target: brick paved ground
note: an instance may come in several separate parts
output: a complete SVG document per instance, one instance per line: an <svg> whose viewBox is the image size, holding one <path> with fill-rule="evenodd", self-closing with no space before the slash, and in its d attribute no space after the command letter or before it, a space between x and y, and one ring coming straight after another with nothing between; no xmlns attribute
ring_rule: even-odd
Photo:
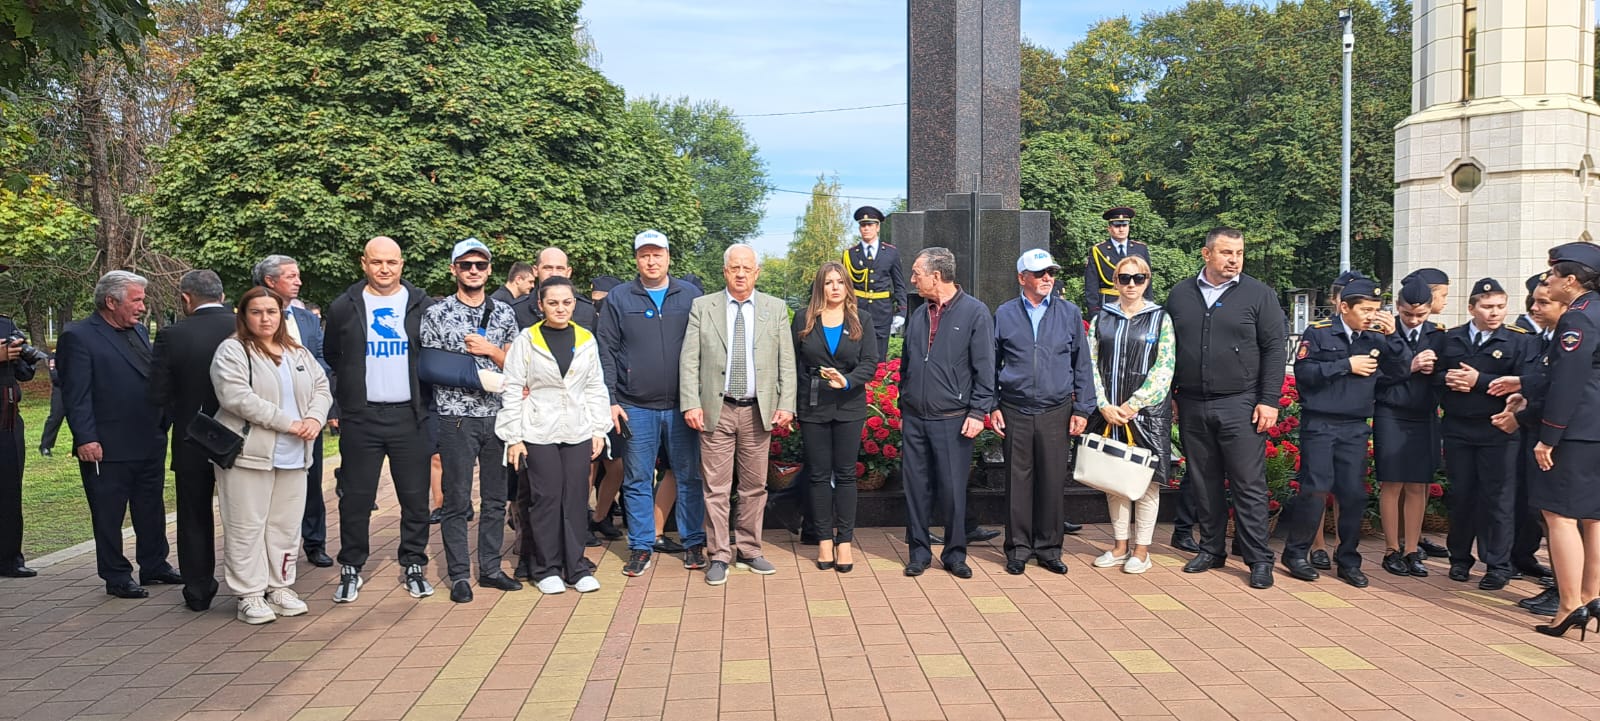
<svg viewBox="0 0 1600 721"><path fill-rule="evenodd" d="M1522 581L1498 594L1447 581L1442 563L1428 580L1396 579L1378 570L1375 552L1367 556L1373 587L1359 591L1330 578L1309 585L1284 577L1268 592L1249 591L1240 566L1197 576L1180 573L1181 557L1160 546L1156 567L1143 577L1091 568L1108 530L1092 527L1069 543L1071 574L1061 578L1032 567L1023 578L1004 575L998 545L974 548L975 578L961 582L935 569L918 580L902 577L900 530L870 529L859 532L858 564L853 574L817 571L787 532L767 533L768 554L780 572L765 578L734 570L727 586L713 589L671 557L638 580L620 576L622 543L594 551L604 589L594 594L480 591L474 604L454 605L444 590L417 602L400 590L393 554L397 530L394 500L386 491L375 523L374 559L358 603L339 607L330 602L337 570L304 566L298 586L312 612L257 628L233 621L233 599L223 596L208 614L186 612L177 588L154 586L151 599L131 602L105 596L90 553L52 566L37 579L0 581L0 719L261 719L302 721L404 719L773 719L867 721L878 719L1229 719L1538 719L1600 718L1600 657L1594 644L1539 636L1513 600L1536 590Z"/></svg>

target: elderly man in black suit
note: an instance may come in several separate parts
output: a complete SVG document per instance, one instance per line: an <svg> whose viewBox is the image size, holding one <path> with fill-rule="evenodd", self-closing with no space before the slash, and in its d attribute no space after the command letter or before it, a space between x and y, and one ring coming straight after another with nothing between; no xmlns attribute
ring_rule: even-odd
<svg viewBox="0 0 1600 721"><path fill-rule="evenodd" d="M224 304L223 284L212 270L194 270L184 274L179 283L180 298L186 317L162 330L155 340L148 392L149 404L163 409L173 422L171 449L176 490L177 552L183 578L185 606L194 611L206 611L219 588L215 576L215 521L211 506L215 487L215 468L201 449L188 442L187 427L197 413L214 414L219 407L209 372L217 346L235 331L235 316Z"/></svg>
<svg viewBox="0 0 1600 721"><path fill-rule="evenodd" d="M105 581L108 594L122 598L145 598L149 594L142 586L155 583L181 584L184 580L168 562L163 491L167 419L160 408L144 402L152 368L152 350L142 320L147 279L127 271L109 271L96 282L94 293L96 312L66 328L58 340L58 362L67 417L91 514L99 576ZM136 555L140 572L139 583L134 582L133 568L123 553L122 520L130 511L137 540Z"/></svg>

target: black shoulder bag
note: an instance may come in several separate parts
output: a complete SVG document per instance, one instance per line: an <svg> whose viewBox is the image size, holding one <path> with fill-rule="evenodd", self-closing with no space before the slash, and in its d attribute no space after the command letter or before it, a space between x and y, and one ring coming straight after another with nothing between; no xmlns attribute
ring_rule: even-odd
<svg viewBox="0 0 1600 721"><path fill-rule="evenodd" d="M250 427L247 421L237 433L214 418L218 409L213 409L209 414L202 409L193 418L188 425L185 432L189 442L202 450L210 461L220 468L225 469L232 468L241 452L245 439L249 433ZM248 375L248 384L253 391L253 362L247 347L245 351Z"/></svg>

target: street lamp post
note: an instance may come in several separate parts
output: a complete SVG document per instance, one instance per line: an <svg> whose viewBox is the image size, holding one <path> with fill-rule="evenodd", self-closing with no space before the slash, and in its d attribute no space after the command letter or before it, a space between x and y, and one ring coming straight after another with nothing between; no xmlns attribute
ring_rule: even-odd
<svg viewBox="0 0 1600 721"><path fill-rule="evenodd" d="M1350 245L1351 203L1351 147L1352 61L1354 42L1352 10L1343 8L1338 14L1343 31L1343 70L1341 188L1340 266L1341 272L1351 268Z"/></svg>

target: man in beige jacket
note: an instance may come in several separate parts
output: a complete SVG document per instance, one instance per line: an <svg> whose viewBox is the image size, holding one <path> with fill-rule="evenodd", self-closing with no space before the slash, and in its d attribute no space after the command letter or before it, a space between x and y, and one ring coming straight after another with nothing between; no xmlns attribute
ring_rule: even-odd
<svg viewBox="0 0 1600 721"><path fill-rule="evenodd" d="M746 244L731 245L724 254L725 291L700 297L694 301L680 359L680 404L688 426L700 432L701 467L704 478L707 540L710 562L705 578L709 585L725 584L730 563L763 575L775 573L775 567L762 556L760 539L766 498L767 463L773 427L792 424L796 400L796 367L786 305L780 299L754 290L760 270L755 251ZM729 543L728 525L735 461L738 475L739 510L736 525L737 559Z"/></svg>

